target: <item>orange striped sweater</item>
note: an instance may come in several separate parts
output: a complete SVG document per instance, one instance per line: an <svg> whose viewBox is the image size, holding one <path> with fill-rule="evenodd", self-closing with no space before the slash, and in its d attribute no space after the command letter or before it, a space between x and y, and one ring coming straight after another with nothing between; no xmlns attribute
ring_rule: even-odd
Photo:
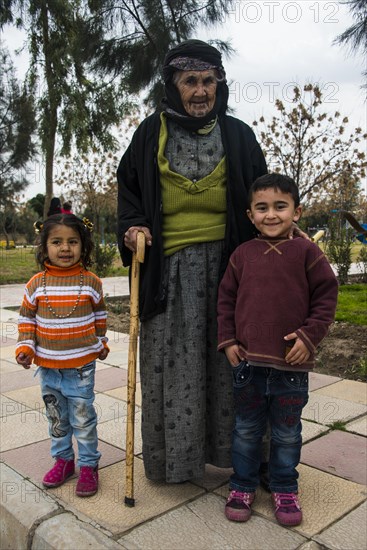
<svg viewBox="0 0 367 550"><path fill-rule="evenodd" d="M67 318L58 318L50 310L47 304L42 283L43 271L37 274L27 283L19 317L18 326L19 335L16 350L16 357L22 352L31 357L34 363L40 366L50 368L75 368L80 367L96 359L105 347L108 351L106 332L106 321L107 317L102 289L102 282L96 275L77 264L68 268L60 268L46 264L46 290L49 303L54 312L60 315L67 315L75 306L80 290L80 300L74 312ZM80 289L80 282L81 270L83 274L83 285Z"/></svg>

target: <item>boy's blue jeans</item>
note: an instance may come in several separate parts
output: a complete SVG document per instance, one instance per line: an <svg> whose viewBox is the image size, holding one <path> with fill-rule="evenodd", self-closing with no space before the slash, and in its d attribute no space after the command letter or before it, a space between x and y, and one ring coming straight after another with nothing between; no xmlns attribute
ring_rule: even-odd
<svg viewBox="0 0 367 550"><path fill-rule="evenodd" d="M97 466L101 455L97 449L98 445L97 428L97 415L93 405L94 396L95 360L81 368L55 369L39 367L42 396L46 406L46 414L49 421L49 431L51 438L51 454L53 458L62 458L69 461L75 457L72 444L72 434L76 438L78 446L78 466Z"/></svg>
<svg viewBox="0 0 367 550"><path fill-rule="evenodd" d="M269 421L271 432L269 467L270 488L272 492L286 493L297 492L298 486L298 473L296 469L299 462L302 442L301 433L301 413L308 400L308 373L297 371L281 371L273 368L249 366L246 362L242 362L233 369L235 412L235 424L232 443L232 461L234 472L230 480L230 488L243 492L254 492L259 484L259 470L261 459L261 443Z"/></svg>

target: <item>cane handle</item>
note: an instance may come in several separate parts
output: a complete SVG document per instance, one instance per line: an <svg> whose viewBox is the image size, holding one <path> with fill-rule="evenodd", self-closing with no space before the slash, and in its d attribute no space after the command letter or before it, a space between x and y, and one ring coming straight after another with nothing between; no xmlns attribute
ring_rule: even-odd
<svg viewBox="0 0 367 550"><path fill-rule="evenodd" d="M145 236L144 232L140 231L139 230L137 234L136 249L136 259L139 263L143 263L144 262L145 252Z"/></svg>

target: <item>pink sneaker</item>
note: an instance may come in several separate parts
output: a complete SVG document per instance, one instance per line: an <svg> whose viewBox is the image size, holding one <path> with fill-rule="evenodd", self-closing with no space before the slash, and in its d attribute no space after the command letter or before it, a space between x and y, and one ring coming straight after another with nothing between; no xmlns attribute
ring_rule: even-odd
<svg viewBox="0 0 367 550"><path fill-rule="evenodd" d="M275 507L275 516L277 520L281 525L290 526L294 526L299 525L302 521L302 513L297 494L295 493L276 493L272 492L272 497Z"/></svg>
<svg viewBox="0 0 367 550"><path fill-rule="evenodd" d="M80 469L80 473L76 488L76 495L82 497L91 496L95 494L98 490L98 465L94 468L90 466L82 466Z"/></svg>
<svg viewBox="0 0 367 550"><path fill-rule="evenodd" d="M225 514L228 519L234 521L245 522L250 518L251 512L251 506L255 498L255 492L247 493L249 492L243 492L232 490L228 498L225 507Z"/></svg>
<svg viewBox="0 0 367 550"><path fill-rule="evenodd" d="M55 463L52 469L46 473L43 479L43 486L50 488L54 488L60 486L70 477L74 474L75 470L74 460L65 460L59 457L55 462Z"/></svg>

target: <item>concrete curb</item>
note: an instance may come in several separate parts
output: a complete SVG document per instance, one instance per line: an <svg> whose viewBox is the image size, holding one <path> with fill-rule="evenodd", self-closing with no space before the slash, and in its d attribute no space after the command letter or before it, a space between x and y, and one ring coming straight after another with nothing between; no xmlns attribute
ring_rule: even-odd
<svg viewBox="0 0 367 550"><path fill-rule="evenodd" d="M37 486L24 478L5 464L0 463L0 474L2 494L2 500L0 506L1 525L0 532L0 544L1 550L70 550L70 548L99 550L103 549L120 550L125 547L119 544L88 523L82 522L71 513L66 511L48 494Z"/></svg>

